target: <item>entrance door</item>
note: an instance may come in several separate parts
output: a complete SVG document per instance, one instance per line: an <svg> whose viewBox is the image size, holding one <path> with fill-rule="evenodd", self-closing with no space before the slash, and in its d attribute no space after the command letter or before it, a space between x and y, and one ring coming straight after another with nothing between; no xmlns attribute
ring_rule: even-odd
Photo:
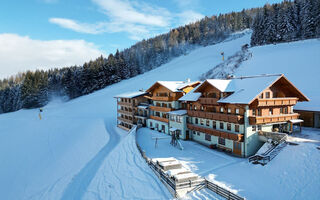
<svg viewBox="0 0 320 200"><path fill-rule="evenodd" d="M162 129L165 134L165 125L162 125Z"/></svg>
<svg viewBox="0 0 320 200"><path fill-rule="evenodd" d="M233 153L237 155L241 156L241 143L239 142L234 141L233 149Z"/></svg>
<svg viewBox="0 0 320 200"><path fill-rule="evenodd" d="M187 130L186 133L186 140L189 140L189 130Z"/></svg>

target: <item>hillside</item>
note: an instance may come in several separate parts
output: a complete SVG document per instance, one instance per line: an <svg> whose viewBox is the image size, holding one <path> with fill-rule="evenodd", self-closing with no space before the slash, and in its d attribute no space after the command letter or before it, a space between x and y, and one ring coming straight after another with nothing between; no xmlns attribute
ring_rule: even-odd
<svg viewBox="0 0 320 200"><path fill-rule="evenodd" d="M15 112L0 115L0 168L0 189L1 199L58 199L62 197L66 199L80 199L81 195L92 199L96 195L104 197L111 196L120 199L129 199L133 196L139 199L150 199L148 195L154 195L158 198L167 199L166 191L153 174L144 173L150 171L138 155L128 152L131 157L126 156L120 146L125 139L126 133L116 127L116 102L113 96L122 93L149 87L155 80L185 80L189 78L196 80L201 73L208 70L220 62L222 49L228 56L234 53L244 44L250 40L251 35L247 34L241 38L198 49L173 60L169 63L149 72L107 87L94 93L66 102L54 101L45 106L42 121L38 117L38 109L22 110ZM113 166L112 169L117 171L118 176L111 179L108 178L111 172L109 166ZM130 182L134 185L129 184L127 171L135 171L138 175L130 178ZM88 186L92 180L100 185Z"/></svg>
<svg viewBox="0 0 320 200"><path fill-rule="evenodd" d="M220 52L224 51L226 56L234 55L243 45L250 42L250 34L246 33L243 37L194 50L187 55L181 56L162 66L146 73L110 86L91 94L66 102L62 102L57 99L44 107L43 120L38 120L38 109L22 110L15 112L0 115L0 193L1 199L96 199L104 198L125 199L150 199L154 195L158 199L168 199L169 194L160 182L151 172L132 146L132 138L128 137L126 133L116 127L116 100L112 97L120 93L135 91L141 88L145 89L158 80L197 80L201 74L209 70L221 62ZM318 74L319 70L315 65L319 63L320 41L316 39L291 43L250 48L253 54L252 58L242 64L235 75L246 75L264 73L284 73L295 84L312 99L317 97L320 90L314 86L319 84Z"/></svg>

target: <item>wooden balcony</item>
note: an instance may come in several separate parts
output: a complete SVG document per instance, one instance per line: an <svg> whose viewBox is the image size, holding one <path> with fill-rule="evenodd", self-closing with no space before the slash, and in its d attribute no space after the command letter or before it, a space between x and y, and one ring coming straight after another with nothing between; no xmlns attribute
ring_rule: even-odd
<svg viewBox="0 0 320 200"><path fill-rule="evenodd" d="M120 101L117 102L118 104L119 105L133 107L134 106L132 102L131 103L125 102L120 102L122 101L118 102Z"/></svg>
<svg viewBox="0 0 320 200"><path fill-rule="evenodd" d="M135 123L134 122L132 118L132 120L123 118L121 117L117 117L118 120L131 124Z"/></svg>
<svg viewBox="0 0 320 200"><path fill-rule="evenodd" d="M187 124L187 128L191 130L197 131L211 135L219 137L222 137L226 139L229 139L234 141L243 142L243 135L241 134L229 133L217 130L211 128L207 128L191 124Z"/></svg>
<svg viewBox="0 0 320 200"><path fill-rule="evenodd" d="M174 109L166 107L154 106L149 106L150 110L162 112L169 112L173 110Z"/></svg>
<svg viewBox="0 0 320 200"><path fill-rule="evenodd" d="M156 116L150 115L150 119L156 120L159 121L167 123L169 122L169 119Z"/></svg>
<svg viewBox="0 0 320 200"><path fill-rule="evenodd" d="M280 106L295 105L297 103L298 99L298 98L293 97L291 98L278 98L262 99L258 99L258 105L259 107L268 106Z"/></svg>
<svg viewBox="0 0 320 200"><path fill-rule="evenodd" d="M200 98L199 99L200 104L207 105L218 105L217 101L219 100L216 98L210 98L202 97Z"/></svg>
<svg viewBox="0 0 320 200"><path fill-rule="evenodd" d="M214 120L222 121L239 124L243 124L243 118L245 118L241 115L227 114L221 113L217 113L201 111L194 111L188 110L187 113L189 116L202 118Z"/></svg>
<svg viewBox="0 0 320 200"><path fill-rule="evenodd" d="M293 114L274 115L266 116L251 116L249 117L249 121L250 125L261 124L273 123L282 122L286 122L293 119L298 119L300 115L301 114L295 113L291 113Z"/></svg>
<svg viewBox="0 0 320 200"><path fill-rule="evenodd" d="M168 97L165 97L153 96L150 98L154 101L175 101L179 99L175 97L170 97L172 96Z"/></svg>
<svg viewBox="0 0 320 200"><path fill-rule="evenodd" d="M133 115L133 111L127 111L118 109L118 113L119 113L127 115Z"/></svg>

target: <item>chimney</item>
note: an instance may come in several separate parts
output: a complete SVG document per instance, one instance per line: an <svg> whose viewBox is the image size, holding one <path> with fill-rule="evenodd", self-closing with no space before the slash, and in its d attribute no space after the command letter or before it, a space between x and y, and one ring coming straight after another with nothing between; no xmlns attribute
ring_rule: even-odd
<svg viewBox="0 0 320 200"><path fill-rule="evenodd" d="M187 78L187 83L190 83L190 78Z"/></svg>

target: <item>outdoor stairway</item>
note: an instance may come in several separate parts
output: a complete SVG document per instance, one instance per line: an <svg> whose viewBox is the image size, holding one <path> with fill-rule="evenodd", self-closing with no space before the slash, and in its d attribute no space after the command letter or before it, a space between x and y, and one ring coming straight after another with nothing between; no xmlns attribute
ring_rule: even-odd
<svg viewBox="0 0 320 200"><path fill-rule="evenodd" d="M272 144L270 148L265 151L264 153L260 154L256 154L250 157L249 158L249 162L253 163L254 164L260 164L264 166L265 165L269 162L275 157L279 154L282 149L287 146L287 141L286 143L287 135L285 135L279 142L279 144Z"/></svg>

